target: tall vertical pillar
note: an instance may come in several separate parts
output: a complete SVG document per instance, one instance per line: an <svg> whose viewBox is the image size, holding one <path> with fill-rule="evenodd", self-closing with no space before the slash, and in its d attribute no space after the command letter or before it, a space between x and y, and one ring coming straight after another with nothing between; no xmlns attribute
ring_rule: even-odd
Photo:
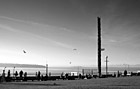
<svg viewBox="0 0 140 89"><path fill-rule="evenodd" d="M97 17L98 29L98 72L100 78L101 76L101 21L100 17Z"/></svg>
<svg viewBox="0 0 140 89"><path fill-rule="evenodd" d="M46 75L48 75L48 64L46 64Z"/></svg>
<svg viewBox="0 0 140 89"><path fill-rule="evenodd" d="M106 62L105 60L106 64L106 75L108 75L108 67L107 63L110 62L108 60L108 56L106 56Z"/></svg>

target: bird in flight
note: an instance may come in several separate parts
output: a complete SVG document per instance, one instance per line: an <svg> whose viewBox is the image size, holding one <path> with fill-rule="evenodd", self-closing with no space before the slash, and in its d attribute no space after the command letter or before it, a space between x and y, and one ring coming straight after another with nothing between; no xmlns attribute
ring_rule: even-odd
<svg viewBox="0 0 140 89"><path fill-rule="evenodd" d="M78 49L74 49L72 50L76 50Z"/></svg>
<svg viewBox="0 0 140 89"><path fill-rule="evenodd" d="M23 53L26 53L25 49L24 51L23 49Z"/></svg>

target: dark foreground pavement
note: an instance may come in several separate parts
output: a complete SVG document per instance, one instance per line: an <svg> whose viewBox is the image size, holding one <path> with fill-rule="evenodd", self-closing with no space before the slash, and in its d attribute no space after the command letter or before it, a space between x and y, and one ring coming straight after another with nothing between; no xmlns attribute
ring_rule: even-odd
<svg viewBox="0 0 140 89"><path fill-rule="evenodd" d="M128 77L112 78L98 78L94 79L78 80L64 80L48 81L38 81L40 82L36 81L32 82L33 81L23 82L8 82L0 83L0 89L140 89L140 76L136 76L138 77Z"/></svg>

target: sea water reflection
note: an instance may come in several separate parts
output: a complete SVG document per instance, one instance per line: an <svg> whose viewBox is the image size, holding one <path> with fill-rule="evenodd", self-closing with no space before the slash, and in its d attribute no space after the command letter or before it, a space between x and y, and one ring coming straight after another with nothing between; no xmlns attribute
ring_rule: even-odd
<svg viewBox="0 0 140 89"><path fill-rule="evenodd" d="M41 73L41 75L45 75L46 73L46 68L45 67L43 68L32 68L18 67L0 67L0 76L5 68L5 70L6 76L9 69L12 77L13 73L15 73L16 70L18 73L22 70L23 72L27 72L28 76L35 76L36 74L36 72L40 71ZM82 69L96 69L96 71L92 71L94 72L98 72L97 71L97 67L48 67L48 73L51 73L52 76L60 76L62 72L69 73L69 72L73 72L82 73ZM123 72L125 69L132 72L138 72L136 71L140 70L140 67L132 67L128 69L127 69L123 67L109 67L109 71L108 72L112 74L113 73L118 71L119 70L121 72ZM102 68L102 73L105 73L105 67Z"/></svg>
<svg viewBox="0 0 140 89"><path fill-rule="evenodd" d="M35 76L36 74L36 72L40 71L41 73L41 75L45 75L46 73L46 68L45 67L43 68L32 68L18 67L0 67L0 76L2 73L4 69L7 76L8 71L9 69L12 76L14 72L15 73L17 70L18 74L22 69L23 72L27 72L28 76ZM73 67L49 67L48 69L48 73L51 73L52 76L60 76L62 72L77 72L77 71L81 72L81 69Z"/></svg>

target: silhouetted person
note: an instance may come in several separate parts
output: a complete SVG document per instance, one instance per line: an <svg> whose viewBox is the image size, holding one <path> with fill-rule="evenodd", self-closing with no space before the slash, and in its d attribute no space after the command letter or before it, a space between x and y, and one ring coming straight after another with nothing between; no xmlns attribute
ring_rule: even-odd
<svg viewBox="0 0 140 89"><path fill-rule="evenodd" d="M21 79L23 77L23 73L22 69L19 73Z"/></svg>
<svg viewBox="0 0 140 89"><path fill-rule="evenodd" d="M42 73L41 77L41 81L44 81L44 77Z"/></svg>
<svg viewBox="0 0 140 89"><path fill-rule="evenodd" d="M120 73L118 69L117 73L117 77L120 77Z"/></svg>
<svg viewBox="0 0 140 89"><path fill-rule="evenodd" d="M131 72L131 76L133 76L133 72Z"/></svg>
<svg viewBox="0 0 140 89"><path fill-rule="evenodd" d="M72 73L72 76L74 76L74 73Z"/></svg>
<svg viewBox="0 0 140 89"><path fill-rule="evenodd" d="M37 74L38 82L40 80L40 76L41 74L39 70L38 72L38 76Z"/></svg>
<svg viewBox="0 0 140 89"><path fill-rule="evenodd" d="M18 76L18 72L16 70L15 75L16 78Z"/></svg>
<svg viewBox="0 0 140 89"><path fill-rule="evenodd" d="M48 74L46 74L45 79L46 82L48 79Z"/></svg>
<svg viewBox="0 0 140 89"><path fill-rule="evenodd" d="M51 72L49 72L49 76L51 76Z"/></svg>
<svg viewBox="0 0 140 89"><path fill-rule="evenodd" d="M79 79L83 78L82 77L81 73L80 75L79 73Z"/></svg>
<svg viewBox="0 0 140 89"><path fill-rule="evenodd" d="M7 82L11 81L10 74L11 76L10 71L9 69L8 71L6 81L9 81Z"/></svg>
<svg viewBox="0 0 140 89"><path fill-rule="evenodd" d="M124 76L127 76L127 70L124 71Z"/></svg>
<svg viewBox="0 0 140 89"><path fill-rule="evenodd" d="M24 77L27 77L27 72L25 72L24 75Z"/></svg>
<svg viewBox="0 0 140 89"><path fill-rule="evenodd" d="M114 77L116 77L116 73L114 71Z"/></svg>
<svg viewBox="0 0 140 89"><path fill-rule="evenodd" d="M24 75L24 81L27 81L27 72L25 72Z"/></svg>
<svg viewBox="0 0 140 89"><path fill-rule="evenodd" d="M66 79L68 79L68 73L66 73L65 76Z"/></svg>
<svg viewBox="0 0 140 89"><path fill-rule="evenodd" d="M5 70L3 70L1 81L1 82L5 82Z"/></svg>
<svg viewBox="0 0 140 89"><path fill-rule="evenodd" d="M64 81L64 72L61 73L61 77Z"/></svg>
<svg viewBox="0 0 140 89"><path fill-rule="evenodd" d="M9 79L10 75L10 70L8 70L7 76Z"/></svg>
<svg viewBox="0 0 140 89"><path fill-rule="evenodd" d="M89 73L88 78L92 78L92 75L90 74Z"/></svg>
<svg viewBox="0 0 140 89"><path fill-rule="evenodd" d="M38 73L36 71L35 76L38 77Z"/></svg>

